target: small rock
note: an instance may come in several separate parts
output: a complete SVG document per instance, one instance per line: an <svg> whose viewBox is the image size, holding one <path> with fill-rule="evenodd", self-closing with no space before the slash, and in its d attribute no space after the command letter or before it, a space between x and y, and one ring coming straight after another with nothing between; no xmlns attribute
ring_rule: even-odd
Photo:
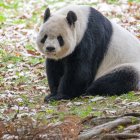
<svg viewBox="0 0 140 140"><path fill-rule="evenodd" d="M82 102L74 102L74 105L79 106L83 104Z"/></svg>
<svg viewBox="0 0 140 140"><path fill-rule="evenodd" d="M94 98L89 100L92 102L94 102L105 99L104 97L96 97Z"/></svg>
<svg viewBox="0 0 140 140"><path fill-rule="evenodd" d="M74 104L71 102L69 102L66 106L70 107L71 106Z"/></svg>

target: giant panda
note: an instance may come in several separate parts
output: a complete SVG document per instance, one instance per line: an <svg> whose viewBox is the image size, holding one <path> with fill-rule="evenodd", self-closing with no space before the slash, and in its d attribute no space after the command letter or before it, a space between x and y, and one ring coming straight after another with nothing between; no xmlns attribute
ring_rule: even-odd
<svg viewBox="0 0 140 140"><path fill-rule="evenodd" d="M77 97L81 95L99 95L103 96L120 95L127 92L140 89L140 41L134 36L129 32L120 26L106 18L98 11L91 7L79 5L71 5L56 11L52 15L49 8L46 9L44 15L44 22L41 27L37 37L37 45L39 49L46 57L46 68L47 76L51 94L47 95L45 98L46 102L53 100L67 99L71 99Z"/></svg>

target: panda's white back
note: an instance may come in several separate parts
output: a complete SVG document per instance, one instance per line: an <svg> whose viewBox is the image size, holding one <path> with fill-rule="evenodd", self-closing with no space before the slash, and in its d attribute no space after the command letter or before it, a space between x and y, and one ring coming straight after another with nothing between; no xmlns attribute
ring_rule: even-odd
<svg viewBox="0 0 140 140"><path fill-rule="evenodd" d="M126 65L130 63L140 63L140 41L133 35L125 29L123 28L119 25L114 22L110 22L112 23L113 31L112 37L108 47L108 50L99 68L95 79L99 78L100 77L109 71L110 71L116 67L118 67L120 65L126 64Z"/></svg>

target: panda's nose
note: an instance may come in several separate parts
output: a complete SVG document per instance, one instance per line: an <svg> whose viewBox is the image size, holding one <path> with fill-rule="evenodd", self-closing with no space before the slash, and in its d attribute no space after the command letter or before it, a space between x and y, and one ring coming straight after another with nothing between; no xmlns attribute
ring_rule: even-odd
<svg viewBox="0 0 140 140"><path fill-rule="evenodd" d="M47 46L49 47L46 47L46 51L49 52L51 52L55 50L55 48L51 46Z"/></svg>

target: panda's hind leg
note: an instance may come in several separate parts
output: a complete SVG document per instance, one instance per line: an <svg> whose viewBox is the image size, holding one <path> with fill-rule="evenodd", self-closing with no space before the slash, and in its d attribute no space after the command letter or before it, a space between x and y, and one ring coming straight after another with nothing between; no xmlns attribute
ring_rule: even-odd
<svg viewBox="0 0 140 140"><path fill-rule="evenodd" d="M101 95L105 96L110 95L120 95L124 93L126 93L130 91L137 90L139 87L140 89L139 73L137 69L135 67L131 66L122 66L120 67L115 69L111 71L103 76L102 76L93 82L87 90L86 94L89 95Z"/></svg>

